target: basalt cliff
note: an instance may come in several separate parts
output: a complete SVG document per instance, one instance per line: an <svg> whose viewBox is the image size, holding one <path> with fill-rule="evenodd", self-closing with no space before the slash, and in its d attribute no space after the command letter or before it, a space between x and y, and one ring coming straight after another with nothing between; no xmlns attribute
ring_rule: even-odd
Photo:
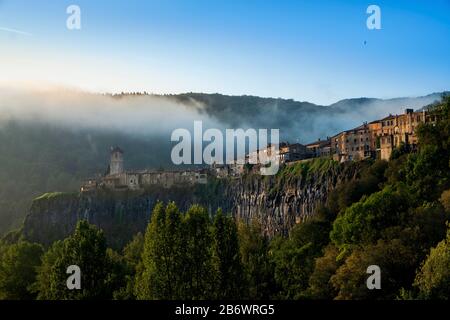
<svg viewBox="0 0 450 320"><path fill-rule="evenodd" d="M197 203L206 207L212 215L219 208L247 222L256 219L260 222L265 233L270 236L278 234L287 234L292 226L303 221L314 214L317 207L326 200L329 193L341 183L357 178L363 165L360 161L340 164L331 160L318 159L313 161L286 166L275 176L262 176L255 174L246 174L238 178L210 179L206 185L187 186L178 185L168 189L156 186L144 190L115 192L108 190L68 194L58 193L46 194L34 200L23 225L23 236L28 240L48 245L54 241L65 238L72 233L78 220L85 219L103 229L110 245L114 247L121 247L131 239L134 234L144 231L149 221L153 207L159 201L167 202L174 201L181 210L185 211L193 204Z"/></svg>

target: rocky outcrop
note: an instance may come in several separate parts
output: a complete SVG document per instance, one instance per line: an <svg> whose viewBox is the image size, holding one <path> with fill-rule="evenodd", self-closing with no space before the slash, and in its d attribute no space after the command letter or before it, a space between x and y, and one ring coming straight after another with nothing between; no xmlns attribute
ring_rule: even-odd
<svg viewBox="0 0 450 320"><path fill-rule="evenodd" d="M286 167L279 175L271 177L251 176L244 177L228 185L227 194L228 205L235 216L247 222L255 219L260 222L265 233L270 236L278 234L287 234L292 226L303 221L314 214L317 207L325 202L329 193L339 184L357 177L363 165L362 163L353 163L341 164L333 163L333 165L326 168L321 168L300 173Z"/></svg>
<svg viewBox="0 0 450 320"><path fill-rule="evenodd" d="M94 192L75 194L55 194L45 195L33 201L30 211L24 222L23 232L26 239L48 245L56 240L65 238L72 233L78 220L85 219L103 229L111 246L120 247L130 240L135 233L145 231L153 208L157 201L174 201L183 212L193 203L198 203L208 208L211 213L220 208L247 222L257 218L267 235L286 234L293 225L313 215L318 205L326 201L327 195L341 182L353 179L360 173L361 163L338 164L330 161L317 164L298 165L284 168L278 175L269 177L249 174L239 178L208 181L208 185L186 186L179 186L168 189L155 187L142 191L113 192L104 190L98 190Z"/></svg>
<svg viewBox="0 0 450 320"><path fill-rule="evenodd" d="M143 191L131 191L113 192L106 190L98 190L94 192L71 194L47 194L34 200L29 213L25 219L23 229L23 234L27 240L48 245L57 240L63 239L73 232L78 221L83 219L99 227L105 232L109 245L115 248L120 248L130 240L136 233L144 231L149 221L152 209L158 201L168 202L174 200L181 209L185 210L193 203L201 202L190 188L184 187L168 189L159 188Z"/></svg>

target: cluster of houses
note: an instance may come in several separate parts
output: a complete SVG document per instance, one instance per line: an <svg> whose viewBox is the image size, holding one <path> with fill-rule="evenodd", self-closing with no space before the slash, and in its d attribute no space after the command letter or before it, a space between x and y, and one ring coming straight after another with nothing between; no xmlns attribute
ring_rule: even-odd
<svg viewBox="0 0 450 320"><path fill-rule="evenodd" d="M420 123L433 123L437 122L436 115L430 113L425 110L416 112L412 109L406 109L404 113L399 115L390 115L382 119L363 124L355 128L341 132L330 138L324 143L318 146L318 154L332 156L334 160L342 162L370 158L386 160L390 158L392 151L403 144L413 150L417 147L418 139L416 134L416 130ZM307 148L311 147L310 143Z"/></svg>
<svg viewBox="0 0 450 320"><path fill-rule="evenodd" d="M281 165L304 160L321 157L328 157L340 162L361 160L369 158L388 160L393 150L403 144L413 151L417 146L417 140L416 129L420 123L434 123L438 120L435 115L424 110L416 112L412 109L406 109L404 113L399 115L390 115L382 119L363 124L353 129L343 131L331 137L304 145L299 143L291 144L283 142L276 147L269 144L265 149L261 149L248 153L243 161L236 161L232 164L213 165L208 169L169 171L154 170L132 171L124 171L123 151L118 147L111 148L111 156L109 169L106 175L86 180L81 187L82 192L103 188L118 190L138 190L154 184L168 188L174 185L186 184L190 185L199 184L206 184L209 174L220 178L238 176L245 172L245 166L255 162L249 159L260 159L263 152L265 157L275 155Z"/></svg>
<svg viewBox="0 0 450 320"><path fill-rule="evenodd" d="M258 155L262 152L266 154L272 154L276 152L276 156L280 164L283 164L315 158L322 157L329 157L340 162L364 160L368 158L388 160L393 150L403 144L411 150L416 149L418 140L416 130L419 124L424 123L435 123L437 120L435 115L430 113L425 110L416 112L412 109L406 109L404 113L399 115L390 115L382 119L363 124L355 128L343 131L331 137L304 145L299 143L292 144L286 143L280 143L278 150L270 145L264 149L257 150L247 155L244 161L230 165L217 165L213 166L216 175L220 177L227 176L233 176L243 174L245 165L250 163L249 159Z"/></svg>

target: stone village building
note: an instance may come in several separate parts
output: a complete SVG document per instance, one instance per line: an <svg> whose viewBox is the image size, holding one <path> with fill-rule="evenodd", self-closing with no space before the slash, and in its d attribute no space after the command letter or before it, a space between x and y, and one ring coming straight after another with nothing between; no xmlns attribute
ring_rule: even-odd
<svg viewBox="0 0 450 320"><path fill-rule="evenodd" d="M329 138L325 139L327 140L322 140L320 139L317 141L306 145L307 153L307 157L315 158L318 157L327 157L331 155L331 143Z"/></svg>
<svg viewBox="0 0 450 320"><path fill-rule="evenodd" d="M82 193L100 188L104 188L112 190L138 190L143 189L147 186L155 185L159 185L165 188L169 188L174 185L183 184L193 185L196 184L207 184L207 169L194 170L174 171L146 170L138 171L124 171L124 151L118 147L111 148L111 149L110 163L108 172L105 176L100 176L86 180L81 187Z"/></svg>
<svg viewBox="0 0 450 320"><path fill-rule="evenodd" d="M332 137L331 138L331 151L334 160L342 162L345 161L360 160L371 157L374 157L372 146L373 144L371 132L368 124L364 122L364 124L353 129L344 131Z"/></svg>

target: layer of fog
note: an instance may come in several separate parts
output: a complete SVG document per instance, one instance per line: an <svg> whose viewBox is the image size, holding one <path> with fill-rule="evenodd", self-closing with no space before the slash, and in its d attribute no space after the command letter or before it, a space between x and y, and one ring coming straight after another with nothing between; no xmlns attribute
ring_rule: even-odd
<svg viewBox="0 0 450 320"><path fill-rule="evenodd" d="M64 88L38 88L26 89L1 87L0 92L0 123L12 120L24 122L33 122L58 126L69 129L110 130L131 134L145 136L167 134L178 128L192 128L194 120L201 120L205 127L221 128L220 124L204 114L201 105L194 102L188 105L184 105L162 97L152 96L130 96L114 97L110 95L95 94Z"/></svg>
<svg viewBox="0 0 450 320"><path fill-rule="evenodd" d="M262 112L255 112L254 116L250 119L244 119L238 124L245 127L268 128L279 128L282 140L292 142L299 142L305 144L313 142L319 139L325 139L333 136L345 130L349 130L365 123L381 119L392 114L403 114L407 108L417 110L440 99L439 93L423 97L409 98L398 98L385 100L377 99L354 99L346 100L330 106L326 106L310 105L306 103L298 103L297 108L283 108L276 102L271 106L262 108Z"/></svg>
<svg viewBox="0 0 450 320"><path fill-rule="evenodd" d="M213 112L205 112L203 105L193 100L186 104L177 102L176 99L162 96L136 95L117 97L83 92L72 89L49 87L45 88L15 87L4 87L0 88L0 123L10 120L25 122L47 124L75 130L81 129L110 130L146 137L159 136L169 143L171 132L178 128L186 128L192 132L194 121L201 120L204 128L217 128L223 130L227 128L236 129L238 128L215 116ZM360 125L364 122L379 119L391 114L400 114L406 107L416 109L435 101L439 95L431 95L426 97L383 100L372 99L344 101L331 106L317 106L311 105L296 109L287 110L275 105L264 108L264 112L256 112L246 116L241 115L239 110L232 110L232 117L239 120L239 126L245 128L280 129L281 138L290 142L308 143Z"/></svg>

